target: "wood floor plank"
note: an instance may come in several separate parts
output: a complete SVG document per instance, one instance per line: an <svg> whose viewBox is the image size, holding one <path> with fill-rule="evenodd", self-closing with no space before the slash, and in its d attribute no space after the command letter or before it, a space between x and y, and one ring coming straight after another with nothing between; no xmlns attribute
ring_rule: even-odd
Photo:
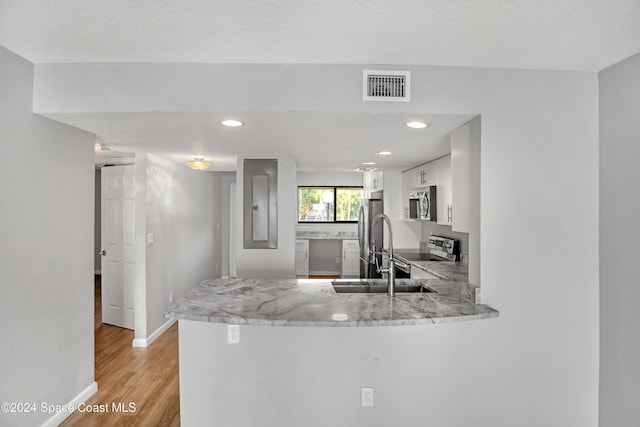
<svg viewBox="0 0 640 427"><path fill-rule="evenodd" d="M109 412L97 413L76 411L61 425L66 427L117 426L154 426L172 427L180 425L178 359L178 331L177 324L173 325L147 348L135 348L131 347L134 336L133 331L101 323L101 312L99 292L99 275L96 280L95 316L96 322L100 322L95 329L95 377L99 387L98 392L87 401L85 405L107 405ZM112 404L123 403L126 408L130 402L135 404L135 412L114 412Z"/></svg>

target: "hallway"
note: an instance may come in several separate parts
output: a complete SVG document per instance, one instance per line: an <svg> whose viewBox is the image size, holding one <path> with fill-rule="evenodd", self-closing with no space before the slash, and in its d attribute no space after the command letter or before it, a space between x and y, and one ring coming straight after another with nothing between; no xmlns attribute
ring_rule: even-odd
<svg viewBox="0 0 640 427"><path fill-rule="evenodd" d="M86 412L75 411L61 426L126 426L130 425L149 426L180 426L178 359L178 327L177 323L172 326L147 348L135 348L131 346L134 335L134 331L104 324L101 319L100 276L96 276L95 285L95 378L98 384L98 392L86 401ZM119 404L130 412L116 412L118 404ZM89 412L90 407L97 412Z"/></svg>

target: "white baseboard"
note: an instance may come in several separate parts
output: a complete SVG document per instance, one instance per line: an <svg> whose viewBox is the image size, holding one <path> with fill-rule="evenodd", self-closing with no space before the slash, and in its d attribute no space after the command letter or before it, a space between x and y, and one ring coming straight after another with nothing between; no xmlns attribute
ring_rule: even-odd
<svg viewBox="0 0 640 427"><path fill-rule="evenodd" d="M336 276L341 275L341 272L337 271L311 271L310 270L309 275L326 276Z"/></svg>
<svg viewBox="0 0 640 427"><path fill-rule="evenodd" d="M134 339L132 343L132 347L148 347L153 342L173 324L178 320L174 319L169 319L148 337L146 338L142 338Z"/></svg>
<svg viewBox="0 0 640 427"><path fill-rule="evenodd" d="M101 275L101 270L94 270L94 275Z"/></svg>
<svg viewBox="0 0 640 427"><path fill-rule="evenodd" d="M98 391L98 385L95 381L91 384L67 404L67 407L77 408L79 404L84 402L88 399L94 394ZM74 412L56 412L53 416L48 419L41 427L56 427L61 424L64 420L70 416Z"/></svg>

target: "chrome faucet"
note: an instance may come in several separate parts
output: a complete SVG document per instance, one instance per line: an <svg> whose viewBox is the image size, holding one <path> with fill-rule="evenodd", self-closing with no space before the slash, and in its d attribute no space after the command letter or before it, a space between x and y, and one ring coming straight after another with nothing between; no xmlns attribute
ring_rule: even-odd
<svg viewBox="0 0 640 427"><path fill-rule="evenodd" d="M388 229L389 242L388 247L388 265L386 268L382 266L378 265L378 260L376 256L375 245L375 240L371 240L372 251L375 261L376 269L378 273L387 273L388 285L387 294L392 297L395 296L395 263L393 259L392 227L390 218L385 213L381 213L374 218L371 225L371 236L374 236L374 228L378 221L382 219L386 222ZM379 253L382 254L382 247Z"/></svg>

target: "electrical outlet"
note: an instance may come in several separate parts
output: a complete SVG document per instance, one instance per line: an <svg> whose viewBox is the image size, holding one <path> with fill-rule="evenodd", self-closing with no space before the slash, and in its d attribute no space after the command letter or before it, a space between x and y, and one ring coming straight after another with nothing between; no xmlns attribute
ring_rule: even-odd
<svg viewBox="0 0 640 427"><path fill-rule="evenodd" d="M174 294L175 293L171 292L169 294L169 303L173 303L174 298Z"/></svg>
<svg viewBox="0 0 640 427"><path fill-rule="evenodd" d="M150 246L154 244L154 235L153 233L149 233L148 235L147 233L147 245Z"/></svg>
<svg viewBox="0 0 640 427"><path fill-rule="evenodd" d="M231 344L239 344L240 340L239 336L240 332L239 325L228 325L228 343Z"/></svg>
<svg viewBox="0 0 640 427"><path fill-rule="evenodd" d="M361 388L361 406L366 407L370 407L374 406L373 401L373 395L374 389L371 387L365 387Z"/></svg>

